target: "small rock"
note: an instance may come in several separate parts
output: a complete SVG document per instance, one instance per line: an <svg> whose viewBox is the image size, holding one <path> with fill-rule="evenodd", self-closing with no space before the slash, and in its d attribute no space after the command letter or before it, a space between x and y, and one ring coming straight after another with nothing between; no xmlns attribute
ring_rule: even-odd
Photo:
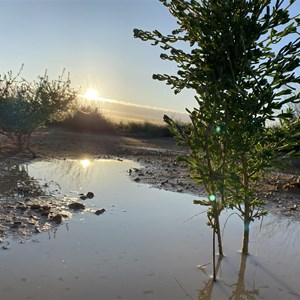
<svg viewBox="0 0 300 300"><path fill-rule="evenodd" d="M49 218L48 217L50 213L49 211L43 211L41 214L42 218L43 217Z"/></svg>
<svg viewBox="0 0 300 300"><path fill-rule="evenodd" d="M86 200L88 198L84 195L83 195L79 197L81 200Z"/></svg>
<svg viewBox="0 0 300 300"><path fill-rule="evenodd" d="M136 178L132 181L139 182L142 180L140 178Z"/></svg>
<svg viewBox="0 0 300 300"><path fill-rule="evenodd" d="M7 250L9 249L9 245L8 247L9 244L8 244L4 246L2 246L2 249Z"/></svg>
<svg viewBox="0 0 300 300"><path fill-rule="evenodd" d="M73 215L72 214L72 213L66 210L62 210L61 212L60 210L60 215L64 218L66 218L71 219Z"/></svg>
<svg viewBox="0 0 300 300"><path fill-rule="evenodd" d="M297 209L297 205L296 204L292 206L288 209L292 210L296 210Z"/></svg>
<svg viewBox="0 0 300 300"><path fill-rule="evenodd" d="M75 202L70 204L67 206L71 209L78 210L85 209L85 205L81 203Z"/></svg>
<svg viewBox="0 0 300 300"><path fill-rule="evenodd" d="M41 233L42 232L40 228L37 226L35 228L35 232L37 233Z"/></svg>
<svg viewBox="0 0 300 300"><path fill-rule="evenodd" d="M92 192L88 192L86 195L87 198L92 199L94 197L94 193Z"/></svg>
<svg viewBox="0 0 300 300"><path fill-rule="evenodd" d="M62 215L58 214L54 216L51 220L55 222L57 224L61 224L63 220L63 219Z"/></svg>
<svg viewBox="0 0 300 300"><path fill-rule="evenodd" d="M22 211L24 211L28 209L29 208L24 205L20 205L16 207Z"/></svg>
<svg viewBox="0 0 300 300"><path fill-rule="evenodd" d="M43 208L42 209L45 211L50 211L51 210L51 206L45 205L41 207Z"/></svg>
<svg viewBox="0 0 300 300"><path fill-rule="evenodd" d="M18 221L15 221L11 226L11 228L17 228L22 225L22 222Z"/></svg>
<svg viewBox="0 0 300 300"><path fill-rule="evenodd" d="M103 208L98 210L94 213L97 215L103 214L106 210Z"/></svg>
<svg viewBox="0 0 300 300"><path fill-rule="evenodd" d="M32 204L30 207L30 209L34 210L39 209L42 207L38 204Z"/></svg>

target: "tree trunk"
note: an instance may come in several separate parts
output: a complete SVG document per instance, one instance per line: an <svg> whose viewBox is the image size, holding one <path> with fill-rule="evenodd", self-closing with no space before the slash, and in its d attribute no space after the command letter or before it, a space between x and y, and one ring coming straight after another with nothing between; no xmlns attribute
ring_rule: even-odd
<svg viewBox="0 0 300 300"><path fill-rule="evenodd" d="M220 225L219 218L219 214L215 220L215 231L217 235L218 242L218 246L219 256L222 257L224 256L223 252L222 239Z"/></svg>
<svg viewBox="0 0 300 300"><path fill-rule="evenodd" d="M249 239L250 223L249 218L246 218L246 214L245 212L244 223L244 230L243 241L242 254L244 255L248 255L249 253L249 248L248 250L249 243Z"/></svg>
<svg viewBox="0 0 300 300"><path fill-rule="evenodd" d="M213 230L213 281L216 282L216 270L215 255L215 239L216 233L214 229Z"/></svg>
<svg viewBox="0 0 300 300"><path fill-rule="evenodd" d="M249 241L250 221L250 207L248 191L249 191L249 183L248 168L248 164L247 159L245 155L242 156L243 177L243 182L245 194L244 203L244 230L243 243L242 252L244 255L248 255L249 251L248 250Z"/></svg>

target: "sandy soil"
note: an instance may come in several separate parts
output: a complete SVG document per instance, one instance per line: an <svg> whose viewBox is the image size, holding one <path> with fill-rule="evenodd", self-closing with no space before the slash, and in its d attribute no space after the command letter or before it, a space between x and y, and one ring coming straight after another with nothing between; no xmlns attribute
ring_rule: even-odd
<svg viewBox="0 0 300 300"><path fill-rule="evenodd" d="M125 158L135 160L141 164L141 168L129 170L129 175L133 181L150 184L157 188L198 195L205 195L204 189L189 178L187 169L182 163L178 163L176 157L181 154L186 153L186 149L178 147L172 138L145 138L111 135L99 135L70 132L56 129L46 129L35 132L32 137L31 144L32 150L36 152L37 156L36 160L45 160L55 158L61 159L70 158L112 158L121 159ZM23 194L12 197L1 197L0 226L0 238L7 235L24 236L51 229L72 216L73 209L65 209L66 205L59 200L50 199L36 192L35 187L28 191L21 191ZM288 167L281 173L271 173L261 185L261 194L266 200L266 208L273 213L295 219L300 219L300 163L296 160ZM19 164L32 162L32 155L28 152L18 153L2 139L0 154L0 186L5 183L5 179L12 167ZM67 199L67 205L74 204L75 200Z"/></svg>

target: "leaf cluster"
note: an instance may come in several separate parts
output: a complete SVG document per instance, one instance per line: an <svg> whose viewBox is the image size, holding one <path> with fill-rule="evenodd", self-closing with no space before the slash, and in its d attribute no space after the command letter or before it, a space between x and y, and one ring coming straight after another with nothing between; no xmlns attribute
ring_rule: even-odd
<svg viewBox="0 0 300 300"><path fill-rule="evenodd" d="M299 17L290 15L289 8L296 1L272 0L234 0L230 1L220 0L187 1L181 0L160 0L163 4L177 20L178 27L170 34L164 35L157 30L151 32L138 29L134 29L134 36L144 41L150 41L152 45L159 46L163 51L160 58L177 64L177 74L154 74L153 78L164 82L172 88L177 95L183 88L194 89L197 106L192 110L187 110L192 123L188 129L182 130L168 115L163 118L180 144L190 147L190 153L185 159L195 180L205 186L208 195L212 194L217 195L223 207L235 207L245 216L243 204L247 204L249 209L247 218L251 220L265 213L254 210L264 204L256 198L256 186L264 174L269 171L285 157L293 154L293 148L298 138L299 126L291 122L293 115L291 111L285 109L286 104L300 102L300 93L296 91L300 84L299 68L300 64L300 48ZM277 120L281 126L276 130L268 126L268 122ZM200 204L210 205L209 200L205 201Z"/></svg>

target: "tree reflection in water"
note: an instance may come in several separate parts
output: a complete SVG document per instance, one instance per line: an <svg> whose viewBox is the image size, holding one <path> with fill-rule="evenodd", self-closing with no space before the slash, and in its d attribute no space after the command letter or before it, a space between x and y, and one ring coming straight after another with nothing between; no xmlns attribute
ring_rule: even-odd
<svg viewBox="0 0 300 300"><path fill-rule="evenodd" d="M79 188L85 184L86 182L90 181L94 174L95 165L93 160L84 159L82 160L75 160L69 159L67 160L54 160L50 162L41 162L40 168L43 169L46 168L47 170L47 174L48 178L55 178L56 182L66 183L68 182L74 188ZM36 164L36 168L39 168L39 164Z"/></svg>
<svg viewBox="0 0 300 300"><path fill-rule="evenodd" d="M200 290L199 299L208 300L212 299L212 296L214 284L217 284L218 282L219 281L215 282L212 277L210 279L206 281L204 287ZM216 275L218 275L221 265L222 257L218 257L218 260L216 266ZM207 276L208 276L204 270L202 270Z"/></svg>
<svg viewBox="0 0 300 300"><path fill-rule="evenodd" d="M249 300L256 300L259 294L259 289L246 290L244 281L245 279L246 264L248 256L241 254L241 258L240 267L238 275L238 279L236 283L231 285L228 284L222 280L221 285L224 284L232 289L232 295L227 299L232 300L236 300L240 299ZM217 280L215 283L211 277L205 284L203 288L200 291L199 296L199 300L210 300L214 299L213 296L213 289L215 284L220 284ZM218 274L221 266L222 258L219 258L217 262L216 269L216 273Z"/></svg>
<svg viewBox="0 0 300 300"><path fill-rule="evenodd" d="M231 286L234 287L235 285L235 288L232 293L232 295L229 299L229 300L236 299L255 300L257 295L259 295L259 289L247 290L245 287L244 281L245 279L246 264L248 255L241 254L241 259L240 266L237 283Z"/></svg>
<svg viewBox="0 0 300 300"><path fill-rule="evenodd" d="M35 178L29 176L28 171L28 165L15 165L8 169L5 175L1 179L0 190L0 194L4 196L39 196L44 195L45 191L44 187L47 187L47 185L43 187Z"/></svg>

